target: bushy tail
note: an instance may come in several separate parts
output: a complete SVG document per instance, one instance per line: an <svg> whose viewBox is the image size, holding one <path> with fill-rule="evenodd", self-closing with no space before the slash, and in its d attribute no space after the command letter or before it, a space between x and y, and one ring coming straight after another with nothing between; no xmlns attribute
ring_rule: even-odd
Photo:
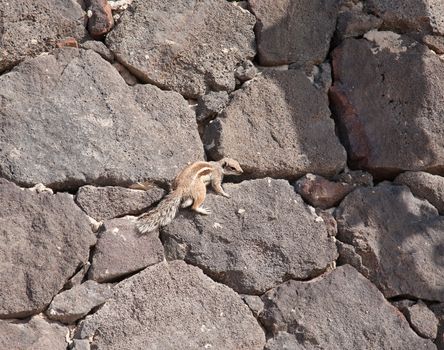
<svg viewBox="0 0 444 350"><path fill-rule="evenodd" d="M139 216L137 220L136 226L140 233L144 234L152 231L156 229L161 226L164 226L170 223L174 218L180 205L181 201L181 195L178 191L173 191L164 197L157 207Z"/></svg>

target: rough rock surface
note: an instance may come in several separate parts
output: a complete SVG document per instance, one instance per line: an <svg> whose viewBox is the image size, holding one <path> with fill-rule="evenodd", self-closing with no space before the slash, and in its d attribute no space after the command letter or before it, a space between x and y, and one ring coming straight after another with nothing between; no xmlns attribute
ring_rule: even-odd
<svg viewBox="0 0 444 350"><path fill-rule="evenodd" d="M422 337L431 339L435 339L437 335L439 321L431 310L427 306L427 305L420 301L414 305L406 308L405 314L413 329Z"/></svg>
<svg viewBox="0 0 444 350"><path fill-rule="evenodd" d="M217 159L227 156L237 159L246 173L254 174L256 177L261 176L281 177L294 179L308 172L329 176L337 173L345 166L346 154L334 131L334 122L330 118L327 96L314 87L303 73L297 70L268 71L234 94L232 100L219 117L210 123L204 134L204 144L211 157Z"/></svg>
<svg viewBox="0 0 444 350"><path fill-rule="evenodd" d="M55 296L46 312L47 315L50 319L59 321L67 324L71 324L85 316L94 308L106 302L112 295L110 285L106 284L99 284L94 281L88 280L82 284L74 287Z"/></svg>
<svg viewBox="0 0 444 350"><path fill-rule="evenodd" d="M93 51L67 48L50 55L42 56L23 62L9 73L0 76L0 104L2 108L0 115L0 175L21 184L30 185L40 182L55 188L72 188L86 183L103 185L133 183L147 178L163 180L173 177L178 169L189 161L202 159L203 153L201 142L196 128L195 117L182 97L176 93L162 91L152 85L140 85L129 88L114 68ZM16 135L27 135L27 137L16 137Z"/></svg>
<svg viewBox="0 0 444 350"><path fill-rule="evenodd" d="M280 341L292 345L291 349L299 349L294 345L299 344L301 349L317 349L321 348L349 350L364 349L409 349L413 350L422 349L436 349L435 345L429 340L422 339L413 332L405 318L391 305L384 298L378 289L348 264L338 268L329 274L309 282L289 281L266 293L262 298L265 303L265 309L262 315L262 321L268 330L280 338ZM286 332L293 336L293 342L286 336L278 332ZM273 350L279 347L268 347Z"/></svg>
<svg viewBox="0 0 444 350"><path fill-rule="evenodd" d="M114 62L114 56L112 53L106 46L103 42L99 41L92 40L88 40L80 45L80 47L86 50L92 50L99 54L102 58L110 62Z"/></svg>
<svg viewBox="0 0 444 350"><path fill-rule="evenodd" d="M142 81L153 83L158 86L176 91L187 97L192 98L202 95L208 90L218 91L223 90L230 91L235 89L234 69L242 61L253 58L255 54L253 26L256 20L251 13L223 0L205 0L201 1L175 0L134 0L129 11L125 12L119 24L107 37L106 42L121 63L125 65Z"/></svg>
<svg viewBox="0 0 444 350"><path fill-rule="evenodd" d="M199 270L180 261L166 262L150 267L114 287L114 298L108 302L95 314L86 318L81 327L80 336L87 337L95 334L92 345L110 350L117 349L197 349L206 348L226 350L235 349L263 349L265 342L265 335L251 312L238 295L227 287L214 282Z"/></svg>
<svg viewBox="0 0 444 350"><path fill-rule="evenodd" d="M99 282L111 281L132 273L136 272L146 267L157 263L163 260L164 256L163 251L163 247L158 237L157 231L144 235L140 235L135 228L135 217L128 216L122 218L110 220L104 222L104 231L100 232L98 241L92 256L92 265L89 271L89 278Z"/></svg>
<svg viewBox="0 0 444 350"><path fill-rule="evenodd" d="M0 349L35 350L67 350L66 336L69 331L67 327L55 322L47 322L42 316L38 315L26 321L20 320L0 320Z"/></svg>
<svg viewBox="0 0 444 350"><path fill-rule="evenodd" d="M198 102L196 112L196 117L198 122L200 122L213 118L220 112L225 108L229 100L228 92L224 91L218 92L211 92L205 95L198 98Z"/></svg>
<svg viewBox="0 0 444 350"><path fill-rule="evenodd" d="M225 191L231 195L230 199L212 194L208 194L205 204L214 212L207 217L184 212L171 224L163 229L161 236L168 259L182 259L201 268L216 280L228 285L238 292L248 294L260 294L288 278L306 279L322 272L337 256L334 240L328 235L326 226L322 219L309 209L286 180L273 180L269 178L225 185Z"/></svg>
<svg viewBox="0 0 444 350"><path fill-rule="evenodd" d="M330 91L330 96L339 126L341 137L348 151L349 158L352 165L361 169L366 169L378 178L392 177L404 170L426 170L443 171L444 167L444 102L444 66L440 58L425 46L413 41L407 37L390 32L381 32L373 31L366 34L364 39L346 39L333 53L334 84ZM366 61L365 65L358 63Z"/></svg>
<svg viewBox="0 0 444 350"><path fill-rule="evenodd" d="M13 66L28 56L36 56L41 53L55 47L58 41L70 38L80 40L86 36L85 24L86 15L77 0L58 0L50 2L43 0L0 0L0 72Z"/></svg>
<svg viewBox="0 0 444 350"><path fill-rule="evenodd" d="M40 312L50 303L53 297L76 271L77 267L88 260L90 246L94 244L96 239L90 228L87 217L75 204L70 195L65 194L35 193L31 191L21 189L15 185L0 178L0 257L0 318L6 318L25 317Z"/></svg>
<svg viewBox="0 0 444 350"><path fill-rule="evenodd" d="M372 12L384 20L384 27L401 32L436 32L444 36L444 3L440 0L366 0L366 10Z"/></svg>
<svg viewBox="0 0 444 350"><path fill-rule="evenodd" d="M97 220L112 219L120 216L141 214L145 210L163 197L165 191L157 186L153 186L146 191L132 189L112 186L98 187L88 185L80 188L76 195L75 201L85 213Z"/></svg>
<svg viewBox="0 0 444 350"><path fill-rule="evenodd" d="M438 349L439 350L443 350L444 348L444 303L441 303L437 304L432 304L430 307L435 314L439 321L439 324L438 331L435 344L437 345Z"/></svg>
<svg viewBox="0 0 444 350"><path fill-rule="evenodd" d="M296 63L300 65L318 64L322 63L327 55L336 24L336 19L339 8L339 0L248 0L251 9L258 19L255 29L258 45L258 56L260 65L273 66L291 63Z"/></svg>
<svg viewBox="0 0 444 350"><path fill-rule="evenodd" d="M92 37L99 38L109 32L112 28L114 24L114 20L112 14L111 8L107 0L85 0L85 4L87 8L88 17L89 17L87 26L88 30Z"/></svg>
<svg viewBox="0 0 444 350"><path fill-rule="evenodd" d="M349 193L355 188L353 185L346 183L330 181L321 176L311 174L307 174L295 183L295 190L311 205L322 209L326 209L335 206Z"/></svg>
<svg viewBox="0 0 444 350"><path fill-rule="evenodd" d="M335 41L341 41L348 37L356 37L361 36L371 30L375 29L379 29L383 22L383 20L373 15L364 13L357 11L346 11L339 14L337 22L337 26L335 36L336 36Z"/></svg>
<svg viewBox="0 0 444 350"><path fill-rule="evenodd" d="M441 272L444 264L442 260L444 245L444 238L442 234L444 227L444 218L439 216L437 210L427 202L414 197L408 188L404 186L393 186L389 184L383 183L373 188L359 188L348 195L341 203L336 213L336 217L338 225L338 239L354 247L355 253L359 258L351 258L344 261L353 265L379 287L386 297L407 296L429 300L444 301L444 276Z"/></svg>
<svg viewBox="0 0 444 350"><path fill-rule="evenodd" d="M444 177L438 176L423 172L406 172L401 174L395 179L395 183L404 185L408 186L413 194L417 197L429 201L432 205L436 207L441 215L444 215Z"/></svg>

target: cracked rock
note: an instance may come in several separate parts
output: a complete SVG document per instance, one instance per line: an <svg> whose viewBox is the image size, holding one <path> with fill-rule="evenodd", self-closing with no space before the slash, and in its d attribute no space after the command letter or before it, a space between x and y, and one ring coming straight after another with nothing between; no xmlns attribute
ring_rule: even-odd
<svg viewBox="0 0 444 350"><path fill-rule="evenodd" d="M265 304L261 319L267 330L272 332L273 338L267 343L268 349L285 349L284 344L289 349L339 349L344 350L367 349L383 350L388 349L404 349L414 350L421 349L436 350L435 345L429 340L423 339L414 332L399 311L388 302L375 286L348 264L337 268L329 274L308 282L290 280L266 293L262 298Z"/></svg>
<svg viewBox="0 0 444 350"><path fill-rule="evenodd" d="M229 288L213 281L202 273L200 269L188 265L181 261L165 262L149 267L143 271L123 281L113 288L114 298L109 301L96 313L86 318L80 325L79 335L85 337L93 336L92 347L111 350L124 349L178 349L191 350L205 348L225 350L246 349L262 350L265 343L265 336L260 326L240 297Z"/></svg>
<svg viewBox="0 0 444 350"><path fill-rule="evenodd" d="M96 243L96 238L91 230L87 216L77 207L70 195L59 193L54 195L47 192L37 193L22 189L0 178L0 257L0 318L8 318L25 317L42 311L76 271L78 267L88 261L90 246Z"/></svg>
<svg viewBox="0 0 444 350"><path fill-rule="evenodd" d="M200 267L214 279L231 287L239 293L250 294L260 294L288 278L304 279L313 277L325 270L330 263L336 259L337 255L334 239L330 237L324 220L309 209L286 180L273 180L268 178L243 182L239 184L225 184L225 191L231 195L230 199L212 194L208 194L205 204L214 212L207 216L196 215L188 211L184 211L168 226L162 229L162 239L168 259L183 259L189 263Z"/></svg>

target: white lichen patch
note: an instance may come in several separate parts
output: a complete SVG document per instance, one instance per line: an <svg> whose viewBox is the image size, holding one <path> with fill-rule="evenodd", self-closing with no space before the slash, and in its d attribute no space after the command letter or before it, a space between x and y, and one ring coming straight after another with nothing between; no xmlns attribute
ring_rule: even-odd
<svg viewBox="0 0 444 350"><path fill-rule="evenodd" d="M374 55L385 49L393 53L398 54L408 51L409 46L404 43L399 34L389 31L385 31L371 30L364 35L364 38L376 44L378 46L371 49Z"/></svg>

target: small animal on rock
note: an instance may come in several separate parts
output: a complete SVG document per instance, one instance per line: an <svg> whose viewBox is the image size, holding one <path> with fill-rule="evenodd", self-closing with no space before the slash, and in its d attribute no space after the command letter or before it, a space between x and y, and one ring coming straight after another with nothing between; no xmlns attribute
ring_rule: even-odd
<svg viewBox="0 0 444 350"><path fill-rule="evenodd" d="M216 193L229 198L229 196L223 189L221 185L222 181L224 175L239 175L244 172L236 160L229 158L224 158L218 161L205 162L201 161L195 162L185 167L174 179L170 193L163 198L157 207L139 216L136 225L140 233L147 233L170 223L175 217L179 207L185 208L191 206L191 209L201 214L206 215L210 214L210 210L201 206L205 199L206 195L206 187L209 183Z"/></svg>

